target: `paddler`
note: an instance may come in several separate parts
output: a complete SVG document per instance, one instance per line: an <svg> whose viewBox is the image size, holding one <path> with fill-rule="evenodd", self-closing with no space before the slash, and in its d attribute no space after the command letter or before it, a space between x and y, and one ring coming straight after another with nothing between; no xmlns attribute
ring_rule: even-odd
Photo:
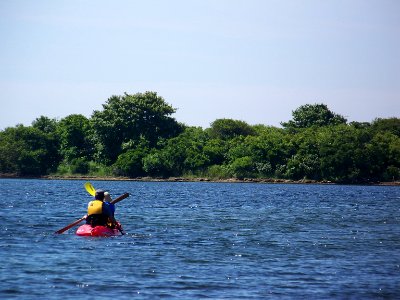
<svg viewBox="0 0 400 300"><path fill-rule="evenodd" d="M114 216L115 208L114 204L110 203L110 201L104 201L107 200L111 200L109 194L103 190L96 190L95 195L95 199L89 202L87 214L86 223L93 227L98 226L106 226L112 228L119 228L120 226L116 220Z"/></svg>
<svg viewBox="0 0 400 300"><path fill-rule="evenodd" d="M104 194L104 202L109 208L111 212L112 216L112 218L114 218L114 221L110 220L112 219L110 217L107 225L111 228L115 228L118 224L114 217L115 212L115 205L112 203L111 202L112 200L110 195L109 192L105 191Z"/></svg>

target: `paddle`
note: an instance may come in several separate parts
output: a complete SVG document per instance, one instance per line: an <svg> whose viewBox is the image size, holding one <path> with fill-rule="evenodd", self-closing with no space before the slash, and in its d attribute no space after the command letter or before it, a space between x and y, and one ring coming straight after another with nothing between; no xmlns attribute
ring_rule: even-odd
<svg viewBox="0 0 400 300"><path fill-rule="evenodd" d="M90 182L86 182L84 185L84 186L86 190L90 195L95 196L95 193L96 191Z"/></svg>
<svg viewBox="0 0 400 300"><path fill-rule="evenodd" d="M87 215L84 216L80 219L74 222L59 230L54 233L56 234L61 234L69 229L73 227L81 222L86 219Z"/></svg>
<svg viewBox="0 0 400 300"><path fill-rule="evenodd" d="M59 230L54 233L57 234L61 234L69 229L73 227L81 222L86 219L87 215L85 215L80 219L74 222ZM129 195L129 193L124 193L124 194L120 196L114 200L110 202L110 203L114 204L119 202L128 197Z"/></svg>

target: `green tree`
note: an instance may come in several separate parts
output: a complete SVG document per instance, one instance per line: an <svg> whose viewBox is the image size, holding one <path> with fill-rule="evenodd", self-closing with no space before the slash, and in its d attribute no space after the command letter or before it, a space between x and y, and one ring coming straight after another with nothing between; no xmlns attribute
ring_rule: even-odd
<svg viewBox="0 0 400 300"><path fill-rule="evenodd" d="M162 176L180 176L186 172L193 173L204 170L209 165L210 161L209 157L204 153L204 145L206 144L208 137L206 133L199 127L188 127L179 136L169 139L164 147L149 154L144 160L144 168L146 172L151 175Z"/></svg>
<svg viewBox="0 0 400 300"><path fill-rule="evenodd" d="M51 119L45 116L40 116L40 117L35 119L32 123L32 127L40 130L45 133L51 134L55 134L56 133L57 123L58 123L56 119Z"/></svg>
<svg viewBox="0 0 400 300"><path fill-rule="evenodd" d="M348 182L352 183L368 181L370 177L370 169L371 167L370 156L366 147L371 137L369 131L355 128L351 126L342 125L321 128L318 132L319 154L320 158L322 178L337 182Z"/></svg>
<svg viewBox="0 0 400 300"><path fill-rule="evenodd" d="M146 174L143 167L143 160L150 151L147 141L143 140L134 148L130 149L123 153L119 155L117 161L113 164L114 174L121 176L136 177L143 176Z"/></svg>
<svg viewBox="0 0 400 300"><path fill-rule="evenodd" d="M370 178L374 180L386 180L399 179L398 172L400 169L400 137L397 136L388 131L378 132L378 133L374 135L370 142L366 145L369 156L369 160Z"/></svg>
<svg viewBox="0 0 400 300"><path fill-rule="evenodd" d="M229 119L218 119L213 122L208 130L211 137L213 138L225 140L231 139L240 136L246 136L255 134L255 130L249 125L244 121Z"/></svg>
<svg viewBox="0 0 400 300"><path fill-rule="evenodd" d="M108 164L112 164L122 152L127 151L129 147L123 149L123 145L135 145L142 137L148 142L150 148L156 147L160 139L167 139L178 135L182 130L183 126L178 123L174 118L169 116L177 111L154 92L146 92L132 95L126 94L123 96L111 96L103 106L103 111L95 111L92 115L92 122L98 141L98 149L102 160Z"/></svg>
<svg viewBox="0 0 400 300"><path fill-rule="evenodd" d="M283 127L292 129L299 128L305 128L313 126L328 126L333 125L344 124L348 121L344 117L333 112L328 109L327 105L323 104L307 104L301 106L292 112L293 119L288 122L282 122L281 124Z"/></svg>
<svg viewBox="0 0 400 300"><path fill-rule="evenodd" d="M254 176L261 177L282 176L286 167L287 159L293 151L289 135L282 129L271 127L265 127L258 130L257 136L249 136L245 137L241 136L230 141L229 149L226 154L227 163L231 170L235 170L239 166L243 170L242 166L246 165L246 176L250 176L251 173Z"/></svg>
<svg viewBox="0 0 400 300"><path fill-rule="evenodd" d="M320 144L318 138L318 133L320 129L315 127L311 127L297 132L296 134L292 136L291 140L294 150L288 159L285 176L291 179L299 180L304 178L317 180L321 179L320 158Z"/></svg>
<svg viewBox="0 0 400 300"><path fill-rule="evenodd" d="M246 139L250 146L250 152L256 165L257 170L260 176L267 176L282 177L286 169L288 157L294 154L294 148L292 140L293 137L282 129L274 127L267 127L255 137L247 137Z"/></svg>
<svg viewBox="0 0 400 300"><path fill-rule="evenodd" d="M350 122L349 125L354 127L358 129L367 129L371 127L371 123L367 122L362 122L352 121L354 122Z"/></svg>
<svg viewBox="0 0 400 300"><path fill-rule="evenodd" d="M91 160L94 152L94 145L91 139L91 125L89 119L82 115L78 114L72 114L60 120L57 127L57 132L60 139L60 152L66 163L72 163L73 160L79 159L83 159L87 161ZM81 160L78 160L79 164L82 164Z"/></svg>
<svg viewBox="0 0 400 300"><path fill-rule="evenodd" d="M72 174L86 174L88 173L90 169L90 165L88 161L86 159L82 158L74 158L68 163L69 169Z"/></svg>
<svg viewBox="0 0 400 300"><path fill-rule="evenodd" d="M143 168L146 173L147 174L154 177L159 177L157 176L166 177L171 176L175 173L176 175L176 171L173 167L173 162L168 158L162 150L158 150L153 148L149 154L143 158Z"/></svg>
<svg viewBox="0 0 400 300"><path fill-rule="evenodd" d="M15 127L6 128L4 131L0 132L0 172L7 173L15 173L22 176L32 175L33 176L43 175L55 170L59 162L59 158L57 152L56 143L53 136L49 135L38 129L30 126L26 127L22 125L19 125Z"/></svg>
<svg viewBox="0 0 400 300"><path fill-rule="evenodd" d="M205 142L203 149L204 154L208 157L209 163L211 165L221 165L225 163L226 159L226 155L228 151L229 147L229 142L219 139L206 139Z"/></svg>
<svg viewBox="0 0 400 300"><path fill-rule="evenodd" d="M48 160L49 167L48 168L49 171L56 171L57 167L62 159L62 157L59 151L60 147L60 137L57 132L58 122L55 118L51 119L45 116L41 116L35 119L32 123L32 128L40 130L46 137L47 142L46 143L46 149Z"/></svg>
<svg viewBox="0 0 400 300"><path fill-rule="evenodd" d="M375 119L372 123L372 127L374 131L379 132L383 132L383 131L392 133L400 137L400 118L396 118L392 117L394 118L389 118L383 119L385 118L379 118Z"/></svg>
<svg viewBox="0 0 400 300"><path fill-rule="evenodd" d="M237 158L231 163L230 163L228 168L233 175L235 177L239 179L243 179L246 177L254 177L254 174L256 170L255 168L255 164L250 156L242 156L244 157Z"/></svg>

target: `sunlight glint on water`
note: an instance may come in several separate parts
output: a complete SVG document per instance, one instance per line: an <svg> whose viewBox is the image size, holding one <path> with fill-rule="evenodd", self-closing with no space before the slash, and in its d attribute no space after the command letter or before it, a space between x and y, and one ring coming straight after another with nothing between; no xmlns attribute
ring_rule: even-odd
<svg viewBox="0 0 400 300"><path fill-rule="evenodd" d="M124 226L127 235L110 238L84 238L76 236L73 229L59 236L52 233L85 215L86 204L91 198L83 188L84 181L22 180L0 179L0 191L3 196L3 205L0 211L2 235L0 246L0 254L3 259L0 268L0 297L7 299L54 299L65 298L96 299L167 298L200 298L204 297L233 299L288 298L398 298L400 293L400 189L396 187L309 185L140 182L92 181L95 187L109 190L114 198L128 191L132 196L117 204L116 216Z"/></svg>

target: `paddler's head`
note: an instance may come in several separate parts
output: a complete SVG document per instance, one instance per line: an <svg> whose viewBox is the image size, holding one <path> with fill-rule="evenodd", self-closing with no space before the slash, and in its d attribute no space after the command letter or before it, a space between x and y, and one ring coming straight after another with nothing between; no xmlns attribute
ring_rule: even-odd
<svg viewBox="0 0 400 300"><path fill-rule="evenodd" d="M104 192L104 201L109 202L111 202L111 198L109 192Z"/></svg>
<svg viewBox="0 0 400 300"><path fill-rule="evenodd" d="M104 190L96 190L95 194L95 198L96 200L100 200L103 201L105 196L104 193L105 193Z"/></svg>

